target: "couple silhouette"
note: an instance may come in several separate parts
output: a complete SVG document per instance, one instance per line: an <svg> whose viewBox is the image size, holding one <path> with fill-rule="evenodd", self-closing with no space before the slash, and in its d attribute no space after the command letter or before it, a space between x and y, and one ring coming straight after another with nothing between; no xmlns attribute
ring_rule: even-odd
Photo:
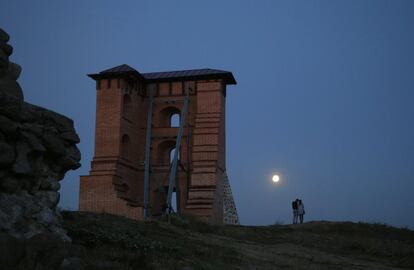
<svg viewBox="0 0 414 270"><path fill-rule="evenodd" d="M304 213L305 215L305 210L304 205L301 199L296 199L296 200L292 202L293 216L293 224L297 224L299 218L299 223L303 223Z"/></svg>

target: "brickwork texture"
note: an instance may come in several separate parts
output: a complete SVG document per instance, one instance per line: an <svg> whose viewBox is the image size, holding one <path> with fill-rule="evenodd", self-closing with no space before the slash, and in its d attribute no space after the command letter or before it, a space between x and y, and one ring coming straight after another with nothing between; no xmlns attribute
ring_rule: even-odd
<svg viewBox="0 0 414 270"><path fill-rule="evenodd" d="M150 172L150 214L155 217L163 215L170 168L171 152L174 148L179 127L172 122L173 116L181 113L187 93L189 93L189 108L187 113L179 155L178 178L174 191L178 199L177 209L182 213L194 215L210 222L219 224L223 223L238 224L237 212L226 173L225 142L225 111L226 89L228 84L236 84L231 72L211 70L142 74L128 66L124 65L96 74L89 74L96 82L96 123L94 156L89 174L80 178L80 194L79 207L81 211L104 212L121 215L135 219L143 219L145 136L147 128L151 129ZM147 117L149 105L149 88L155 89L152 114L153 120L151 127L147 126Z"/></svg>

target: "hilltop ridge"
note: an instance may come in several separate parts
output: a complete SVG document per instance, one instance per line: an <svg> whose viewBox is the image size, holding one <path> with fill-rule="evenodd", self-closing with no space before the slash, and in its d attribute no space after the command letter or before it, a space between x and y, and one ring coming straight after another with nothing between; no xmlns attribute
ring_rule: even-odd
<svg viewBox="0 0 414 270"><path fill-rule="evenodd" d="M247 226L217 226L204 223L190 217L186 219L173 217L170 223L163 221L155 221L139 222L118 216L80 212L63 212L64 226L73 241L69 254L69 260L75 260L78 269L228 269L414 269L414 232L407 229L401 229L379 224L374 224L343 222L313 222L297 225Z"/></svg>

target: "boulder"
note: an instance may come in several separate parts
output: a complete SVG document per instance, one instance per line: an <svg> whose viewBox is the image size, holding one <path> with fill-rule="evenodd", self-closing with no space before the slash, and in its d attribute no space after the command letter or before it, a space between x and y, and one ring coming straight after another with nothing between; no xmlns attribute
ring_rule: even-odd
<svg viewBox="0 0 414 270"><path fill-rule="evenodd" d="M7 166L13 163L14 161L16 156L14 147L4 141L0 141L0 167Z"/></svg>
<svg viewBox="0 0 414 270"><path fill-rule="evenodd" d="M46 150L41 141L38 137L33 134L29 132L22 131L21 134L24 139L31 147L33 151L40 152L45 152Z"/></svg>
<svg viewBox="0 0 414 270"><path fill-rule="evenodd" d="M19 264L20 269L50 270L54 270L59 268L62 264L65 256L67 253L67 248L64 242L58 237L52 234L43 233L34 236L28 240L25 249L25 255Z"/></svg>
<svg viewBox="0 0 414 270"><path fill-rule="evenodd" d="M21 88L17 82L2 80L0 78L0 114L9 118L16 121L19 121L21 117L22 107L23 96Z"/></svg>
<svg viewBox="0 0 414 270"><path fill-rule="evenodd" d="M9 36L6 32L0 29L0 233L0 248L11 246L10 250L0 250L0 269L58 269L63 261L63 244L71 241L62 227L60 213L58 208L60 181L68 170L79 168L81 155L76 145L79 141L72 120L60 114L24 101L23 91L17 81L21 73L21 67L17 64L10 62L9 57L13 52L13 47L8 44ZM76 265L76 260L72 260L68 265ZM21 254L21 244L24 248L24 255Z"/></svg>
<svg viewBox="0 0 414 270"><path fill-rule="evenodd" d="M15 162L12 167L13 171L17 174L28 175L32 174L34 172L32 167L29 161L28 156L29 152L32 150L28 143L19 141L16 144L17 157Z"/></svg>
<svg viewBox="0 0 414 270"><path fill-rule="evenodd" d="M13 51L13 47L6 43L0 43L2 45L0 45L2 50L5 54L5 55L9 56L11 55Z"/></svg>
<svg viewBox="0 0 414 270"><path fill-rule="evenodd" d="M0 177L0 189L4 191L6 193L11 193L15 192L19 190L21 186L21 181L20 181L16 178L8 175L6 176Z"/></svg>
<svg viewBox="0 0 414 270"><path fill-rule="evenodd" d="M0 114L0 131L7 136L12 137L16 137L18 127L16 122L5 116Z"/></svg>
<svg viewBox="0 0 414 270"><path fill-rule="evenodd" d="M25 254L25 241L14 237L4 232L0 232L0 265L3 267L1 268L6 270L11 269L18 269L18 265L22 260Z"/></svg>
<svg viewBox="0 0 414 270"><path fill-rule="evenodd" d="M43 135L42 137L44 146L45 146L47 150L56 155L60 156L64 156L66 153L66 148L64 142L60 137L58 133L55 133L50 130L47 130Z"/></svg>
<svg viewBox="0 0 414 270"><path fill-rule="evenodd" d="M80 138L79 137L75 132L69 131L64 132L60 133L60 137L65 140L69 142L74 143L76 144L80 142Z"/></svg>
<svg viewBox="0 0 414 270"><path fill-rule="evenodd" d="M8 42L10 38L9 36L4 30L0 28L0 41L4 42Z"/></svg>
<svg viewBox="0 0 414 270"><path fill-rule="evenodd" d="M15 81L19 78L20 75L22 70L21 66L15 63L11 62L10 62L8 66L9 71L8 74L8 79Z"/></svg>

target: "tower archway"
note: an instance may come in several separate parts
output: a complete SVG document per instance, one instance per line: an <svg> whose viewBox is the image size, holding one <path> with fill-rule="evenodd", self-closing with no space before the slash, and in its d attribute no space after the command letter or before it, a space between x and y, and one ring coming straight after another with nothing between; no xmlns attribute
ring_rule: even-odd
<svg viewBox="0 0 414 270"><path fill-rule="evenodd" d="M179 125L180 113L182 112L177 107L169 106L169 107L162 109L159 113L158 123L159 127L178 127Z"/></svg>

